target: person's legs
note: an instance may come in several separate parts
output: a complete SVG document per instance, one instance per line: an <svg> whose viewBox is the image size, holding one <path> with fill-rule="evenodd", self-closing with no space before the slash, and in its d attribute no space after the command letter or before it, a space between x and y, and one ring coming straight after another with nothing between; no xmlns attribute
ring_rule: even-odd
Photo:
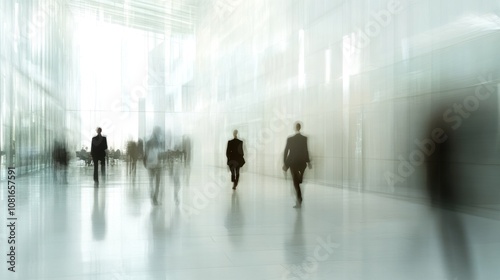
<svg viewBox="0 0 500 280"><path fill-rule="evenodd" d="M302 183L303 181L303 176L306 169L307 165L304 166L299 169L300 175L299 179L300 177L299 183Z"/></svg>
<svg viewBox="0 0 500 280"><path fill-rule="evenodd" d="M147 171L148 171L149 179L149 186L150 194L150 198L153 199L153 195L154 185L153 181L154 175L154 169L150 168L148 168Z"/></svg>
<svg viewBox="0 0 500 280"><path fill-rule="evenodd" d="M237 165L233 164L232 164L228 167L230 167L231 175L231 180L233 183L233 190L236 189L237 183L237 174L238 170Z"/></svg>
<svg viewBox="0 0 500 280"><path fill-rule="evenodd" d="M235 182L235 175L236 177L235 172L236 172L234 166L235 165L229 165L230 170L231 174L231 182Z"/></svg>
<svg viewBox="0 0 500 280"><path fill-rule="evenodd" d="M131 157L129 156L127 156L126 166L127 174L131 175L129 174L131 174Z"/></svg>
<svg viewBox="0 0 500 280"><path fill-rule="evenodd" d="M291 175L292 175L293 183L295 188L297 199L297 206L301 206L300 205L302 202L302 196L300 187L300 183L301 177L300 170L294 167L290 167Z"/></svg>
<svg viewBox="0 0 500 280"><path fill-rule="evenodd" d="M105 174L106 176L106 165L104 159L104 158L100 160L101 162L101 170L102 180L105 180L106 179Z"/></svg>
<svg viewBox="0 0 500 280"><path fill-rule="evenodd" d="M94 171L93 178L95 183L98 183L99 179L98 181L98 161L100 161L96 158L94 158L92 159L94 167Z"/></svg>
<svg viewBox="0 0 500 280"><path fill-rule="evenodd" d="M155 168L154 170L153 168L153 176L151 177L155 177L153 179L155 182L153 198L153 203L156 205L158 205L158 196L159 192L160 182L161 173L159 168Z"/></svg>
<svg viewBox="0 0 500 280"><path fill-rule="evenodd" d="M175 168L173 177L174 187L174 198L176 203L178 204L179 202L180 181L180 168L181 163L179 162L180 163L176 163L176 167Z"/></svg>
<svg viewBox="0 0 500 280"><path fill-rule="evenodd" d="M132 160L132 164L131 169L132 175L134 175L135 177L136 171L137 158L135 158Z"/></svg>
<svg viewBox="0 0 500 280"><path fill-rule="evenodd" d="M235 186L237 186L239 181L239 179L240 173L239 175L240 167L238 166L236 167L235 168Z"/></svg>
<svg viewBox="0 0 500 280"><path fill-rule="evenodd" d="M150 197L154 205L157 205L157 188L155 187L156 183L157 177L156 178L157 170L154 168L149 168L148 171L149 177L150 193Z"/></svg>

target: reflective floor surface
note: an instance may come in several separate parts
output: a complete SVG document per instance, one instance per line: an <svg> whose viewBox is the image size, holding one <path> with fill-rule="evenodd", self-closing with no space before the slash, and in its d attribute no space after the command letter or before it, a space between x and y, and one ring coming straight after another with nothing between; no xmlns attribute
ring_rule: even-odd
<svg viewBox="0 0 500 280"><path fill-rule="evenodd" d="M458 264L477 279L500 279L500 224L498 220L475 216L455 215L461 220L447 228L452 230L465 229L465 238L449 241L446 230L426 204L312 184L305 179L303 186L304 202L302 209L293 209L294 202L291 178L275 178L243 173L238 188L233 192L228 171L216 168L188 169L177 164L163 174L159 207L151 204L148 174L142 165L138 165L136 178L128 174L124 164L108 168L106 179L96 188L92 180L92 167L73 166L69 169L68 184L60 184L61 179L50 170L34 173L16 179L15 272L8 271L8 227L3 225L0 230L1 258L1 279L232 279L385 279L464 279L450 272L452 254L465 255L469 261L457 260ZM7 181L1 181L0 220L7 225Z"/></svg>

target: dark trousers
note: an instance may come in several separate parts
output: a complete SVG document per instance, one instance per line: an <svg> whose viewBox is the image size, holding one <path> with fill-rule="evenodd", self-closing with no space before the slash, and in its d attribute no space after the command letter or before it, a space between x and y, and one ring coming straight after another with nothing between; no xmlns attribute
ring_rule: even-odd
<svg viewBox="0 0 500 280"><path fill-rule="evenodd" d="M106 170L105 163L105 158L93 158L94 171L93 178L94 178L94 182L99 182L98 175L98 163L100 160L101 164L101 173L103 180L105 177L105 168Z"/></svg>
<svg viewBox="0 0 500 280"><path fill-rule="evenodd" d="M306 166L302 167L290 166L290 169L297 197L298 204L302 202L302 195L300 187L300 183L302 183L302 180L303 176Z"/></svg>
<svg viewBox="0 0 500 280"><path fill-rule="evenodd" d="M236 184L238 183L239 177L239 173L240 167L237 165L231 165L229 166L231 173L231 182L234 182Z"/></svg>

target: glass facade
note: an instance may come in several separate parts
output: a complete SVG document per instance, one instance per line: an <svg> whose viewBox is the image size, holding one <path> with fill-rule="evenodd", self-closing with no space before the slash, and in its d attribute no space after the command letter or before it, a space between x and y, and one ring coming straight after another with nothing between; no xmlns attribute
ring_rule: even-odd
<svg viewBox="0 0 500 280"><path fill-rule="evenodd" d="M78 138L76 134L80 129L80 115L74 106L79 103L78 56L75 55L76 49L72 42L73 23L67 8L58 1L5 1L0 4L1 22L0 44L1 64L1 82L0 91L2 103L0 146L2 153L2 178L5 177L6 166L16 166L21 174L47 167L50 163L53 140L57 138L63 138L74 148Z"/></svg>

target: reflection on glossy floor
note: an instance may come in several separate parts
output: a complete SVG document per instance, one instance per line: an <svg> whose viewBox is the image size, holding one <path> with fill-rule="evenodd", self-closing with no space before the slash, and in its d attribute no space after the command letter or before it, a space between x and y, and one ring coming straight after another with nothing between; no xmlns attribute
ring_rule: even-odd
<svg viewBox="0 0 500 280"><path fill-rule="evenodd" d="M304 182L304 207L299 210L293 208L290 179L265 177L243 172L238 190L232 191L228 171L220 169L191 170L190 174L178 165L171 173L165 171L161 206L153 206L149 200L148 179L144 168L139 167L135 181L127 174L123 165L109 168L106 182L94 189L91 168L73 166L69 171L69 185L56 184L51 172L41 172L18 178L17 233L16 274L7 271L5 246L7 238L5 227L1 230L1 279L265 279L447 279L435 220L427 206L372 194L363 194ZM500 279L499 221L465 215L471 253L477 279ZM6 182L2 181L2 187L0 219L6 222ZM178 204L174 195L178 190Z"/></svg>

